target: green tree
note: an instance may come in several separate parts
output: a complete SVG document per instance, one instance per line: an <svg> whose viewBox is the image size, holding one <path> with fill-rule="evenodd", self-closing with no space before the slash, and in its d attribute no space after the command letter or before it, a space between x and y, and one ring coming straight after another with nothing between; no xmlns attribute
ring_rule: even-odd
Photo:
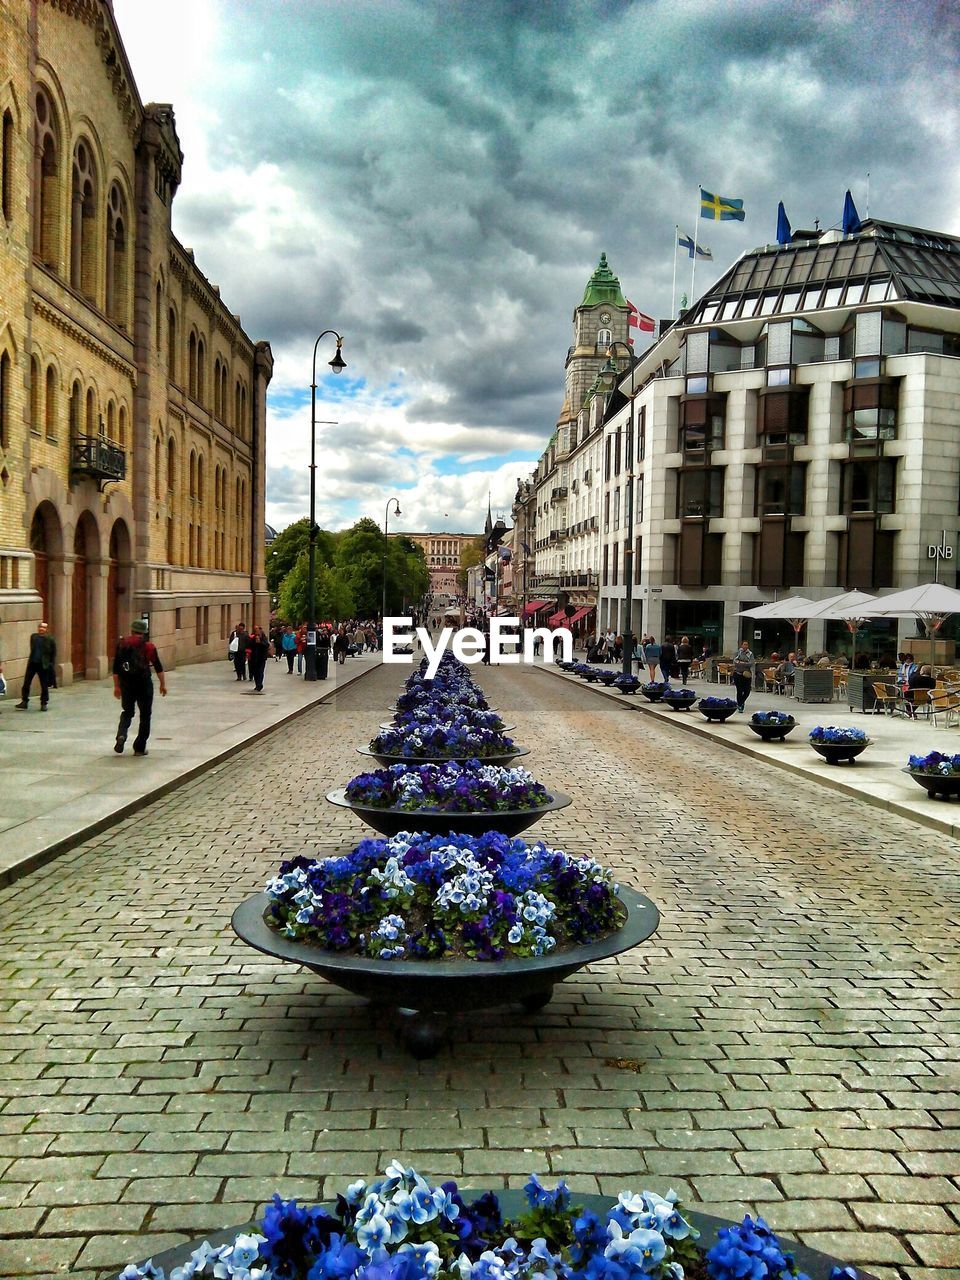
<svg viewBox="0 0 960 1280"><path fill-rule="evenodd" d="M322 564L318 561L315 572L316 621L343 621L356 615L353 595L341 572L333 566ZM303 621L309 621L309 554L305 549L284 579L279 593L278 616L296 625Z"/></svg>
<svg viewBox="0 0 960 1280"><path fill-rule="evenodd" d="M461 596L466 596L468 583L467 573L469 569L481 563L486 557L486 544L483 536L478 536L469 543L465 544L461 548L461 566L457 574L457 580Z"/></svg>
<svg viewBox="0 0 960 1280"><path fill-rule="evenodd" d="M385 550L383 531L372 519L364 517L340 536L335 554L335 564L350 587L355 601L357 616L364 618L378 617L381 611L384 577L386 572L387 614L398 614L405 599L408 604L416 604L429 589L429 576L422 548L405 536L388 539Z"/></svg>
<svg viewBox="0 0 960 1280"><path fill-rule="evenodd" d="M279 595L284 578L295 566L300 555L309 545L309 520L305 517L288 526L280 532L267 551L265 568L268 589L272 595ZM318 530L316 544L316 564L332 564L334 557L336 535L326 530Z"/></svg>

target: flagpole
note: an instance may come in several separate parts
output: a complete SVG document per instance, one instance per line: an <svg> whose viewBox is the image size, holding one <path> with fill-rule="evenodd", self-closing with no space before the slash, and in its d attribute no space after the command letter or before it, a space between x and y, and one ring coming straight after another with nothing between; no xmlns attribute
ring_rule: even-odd
<svg viewBox="0 0 960 1280"><path fill-rule="evenodd" d="M672 287L671 310L671 323L676 319L676 299L677 251L679 236L679 227L678 223L675 227L673 250L673 270Z"/></svg>
<svg viewBox="0 0 960 1280"><path fill-rule="evenodd" d="M694 289L697 255L696 251L699 237L698 233L702 202L702 185L698 185L698 194L694 225L693 238L694 248L691 273L691 280L689 306L693 307L695 299L695 291Z"/></svg>

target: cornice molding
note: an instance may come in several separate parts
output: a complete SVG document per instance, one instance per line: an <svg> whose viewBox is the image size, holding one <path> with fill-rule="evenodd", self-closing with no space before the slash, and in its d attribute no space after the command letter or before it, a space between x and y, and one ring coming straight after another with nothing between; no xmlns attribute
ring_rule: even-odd
<svg viewBox="0 0 960 1280"><path fill-rule="evenodd" d="M135 142L139 131L142 108L134 80L121 45L117 41L110 9L100 0L44 0L53 8L91 28L105 72L110 83L129 137Z"/></svg>
<svg viewBox="0 0 960 1280"><path fill-rule="evenodd" d="M89 331L70 318L44 298L34 293L33 298L33 311L41 317L129 379L132 387L137 386L137 370L135 365L104 344Z"/></svg>

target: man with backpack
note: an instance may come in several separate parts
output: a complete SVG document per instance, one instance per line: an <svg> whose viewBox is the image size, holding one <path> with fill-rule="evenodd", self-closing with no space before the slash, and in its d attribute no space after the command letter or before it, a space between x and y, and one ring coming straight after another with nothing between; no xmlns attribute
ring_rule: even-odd
<svg viewBox="0 0 960 1280"><path fill-rule="evenodd" d="M114 697L121 701L122 708L114 750L118 755L123 752L128 732L136 709L139 713L138 731L133 746L134 755L146 756L150 730L153 699L153 686L151 667L157 672L161 696L165 697L167 693L164 671L156 647L147 638L147 623L136 619L131 625L130 634L119 639L113 665Z"/></svg>

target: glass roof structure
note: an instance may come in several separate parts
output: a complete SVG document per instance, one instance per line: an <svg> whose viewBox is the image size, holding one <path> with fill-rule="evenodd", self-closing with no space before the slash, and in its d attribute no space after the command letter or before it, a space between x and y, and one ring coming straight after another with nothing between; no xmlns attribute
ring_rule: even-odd
<svg viewBox="0 0 960 1280"><path fill-rule="evenodd" d="M797 239L788 245L767 246L744 255L682 317L683 326L806 312L897 300L960 308L960 238L877 220L866 220L857 233L844 236L834 231Z"/></svg>

